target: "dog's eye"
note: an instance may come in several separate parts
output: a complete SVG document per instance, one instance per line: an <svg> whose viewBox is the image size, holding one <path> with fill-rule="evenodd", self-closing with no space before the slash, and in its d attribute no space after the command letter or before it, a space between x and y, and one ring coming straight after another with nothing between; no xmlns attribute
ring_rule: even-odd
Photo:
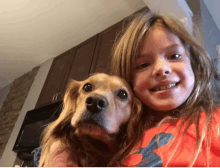
<svg viewBox="0 0 220 168"><path fill-rule="evenodd" d="M88 83L84 85L83 89L85 92L89 92L92 91L92 85Z"/></svg>
<svg viewBox="0 0 220 168"><path fill-rule="evenodd" d="M125 98L126 100L128 96L126 91L122 90L120 90L117 95L118 97L124 100Z"/></svg>

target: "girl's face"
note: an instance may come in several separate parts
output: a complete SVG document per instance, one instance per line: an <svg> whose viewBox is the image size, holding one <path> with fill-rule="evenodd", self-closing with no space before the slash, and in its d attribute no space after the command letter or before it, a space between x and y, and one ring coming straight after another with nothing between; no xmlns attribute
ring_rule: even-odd
<svg viewBox="0 0 220 168"><path fill-rule="evenodd" d="M142 42L138 51L138 56L134 64L134 75L133 81L134 91L140 100L146 105L150 108L157 111L167 111L172 110L184 103L191 93L193 89L195 81L195 77L191 66L190 59L185 50L179 38L164 28L156 26L158 27L153 28L150 33L146 36Z"/></svg>

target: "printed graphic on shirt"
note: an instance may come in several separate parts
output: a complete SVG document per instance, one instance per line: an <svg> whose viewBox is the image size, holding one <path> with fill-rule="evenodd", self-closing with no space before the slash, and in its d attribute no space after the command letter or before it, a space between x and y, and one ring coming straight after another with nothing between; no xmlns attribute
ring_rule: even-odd
<svg viewBox="0 0 220 168"><path fill-rule="evenodd" d="M152 139L148 146L144 148L142 148L135 154L142 154L142 159L139 165L136 166L138 167L161 167L163 166L161 157L153 151L155 150L171 141L174 137L175 136L170 133L160 133L156 135L155 135ZM158 142L159 140L159 144Z"/></svg>

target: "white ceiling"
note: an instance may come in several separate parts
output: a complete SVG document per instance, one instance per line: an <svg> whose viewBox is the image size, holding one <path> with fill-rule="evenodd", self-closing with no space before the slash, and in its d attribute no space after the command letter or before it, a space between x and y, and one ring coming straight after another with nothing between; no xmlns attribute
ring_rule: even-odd
<svg viewBox="0 0 220 168"><path fill-rule="evenodd" d="M112 25L145 6L145 3L141 0L0 0L0 88L5 86L28 71L49 59L58 55L82 42Z"/></svg>
<svg viewBox="0 0 220 168"><path fill-rule="evenodd" d="M147 5L151 9L155 8L155 2L162 4L163 9L168 1L173 4L174 1L178 3L186 2L183 0L104 0L0 0L0 89L12 82L18 77L29 71L35 67L49 59L58 55L82 42L112 25ZM208 0L208 2L212 1L216 3L220 6L220 0ZM212 8L218 11L218 8Z"/></svg>

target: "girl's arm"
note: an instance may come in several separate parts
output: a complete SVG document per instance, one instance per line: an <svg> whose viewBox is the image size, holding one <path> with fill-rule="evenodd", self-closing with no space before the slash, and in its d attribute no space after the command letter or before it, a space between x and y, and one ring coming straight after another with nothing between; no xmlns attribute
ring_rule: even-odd
<svg viewBox="0 0 220 168"><path fill-rule="evenodd" d="M62 147L60 142L58 141L57 141L53 143L50 150L50 154L47 167L79 167L79 165L77 163L77 158L78 157L74 156L67 151Z"/></svg>

